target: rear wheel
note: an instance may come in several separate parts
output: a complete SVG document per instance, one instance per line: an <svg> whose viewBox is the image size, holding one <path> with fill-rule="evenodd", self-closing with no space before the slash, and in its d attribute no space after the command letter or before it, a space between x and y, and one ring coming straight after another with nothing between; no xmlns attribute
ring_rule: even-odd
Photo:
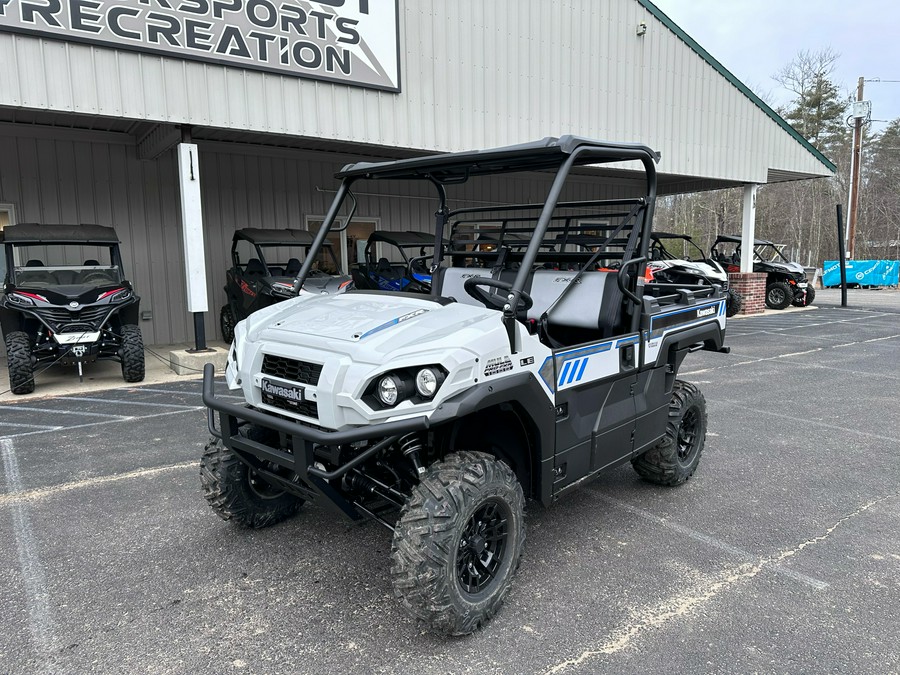
<svg viewBox="0 0 900 675"><path fill-rule="evenodd" d="M458 452L431 466L411 494L396 525L393 542L391 571L395 595L410 614L434 631L452 635L468 634L478 629L498 611L507 593L522 554L525 536L523 491L511 469L504 463L485 453Z"/></svg>
<svg viewBox="0 0 900 675"><path fill-rule="evenodd" d="M18 395L32 393L35 387L33 371L34 367L31 339L24 331L9 332L5 339L10 389L12 393Z"/></svg>
<svg viewBox="0 0 900 675"><path fill-rule="evenodd" d="M776 281L771 283L767 286L765 303L768 308L780 310L787 308L793 302L794 296L793 288L787 281Z"/></svg>
<svg viewBox="0 0 900 675"><path fill-rule="evenodd" d="M145 361L144 346L140 329L137 325L127 324L122 326L121 334L122 340L120 351L122 373L125 381L131 383L143 381L145 374Z"/></svg>
<svg viewBox="0 0 900 675"><path fill-rule="evenodd" d="M221 308L220 315L220 326L222 335L224 341L229 343L233 342L234 336L234 328L236 323L233 311L229 305L225 305Z"/></svg>
<svg viewBox="0 0 900 675"><path fill-rule="evenodd" d="M664 438L647 452L632 460L633 467L642 478L658 485L674 486L685 482L693 475L698 465L705 443L707 420L705 400L702 394L696 386L687 382L676 380L669 406L667 429Z"/></svg>
<svg viewBox="0 0 900 675"><path fill-rule="evenodd" d="M733 317L741 311L743 304L743 297L737 292L729 288L727 292L726 309L726 317Z"/></svg>
<svg viewBox="0 0 900 675"><path fill-rule="evenodd" d="M211 439L204 449L200 464L200 477L205 499L216 514L225 521L232 520L245 527L252 528L262 528L276 524L292 516L299 510L303 503L301 498L291 495L268 483L239 459L234 452L215 439Z"/></svg>

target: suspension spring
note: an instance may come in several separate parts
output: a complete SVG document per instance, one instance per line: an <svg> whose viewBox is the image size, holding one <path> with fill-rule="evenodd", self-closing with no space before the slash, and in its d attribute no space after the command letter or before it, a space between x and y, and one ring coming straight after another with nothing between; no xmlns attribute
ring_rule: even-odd
<svg viewBox="0 0 900 675"><path fill-rule="evenodd" d="M420 477L425 474L425 469L422 465L419 457L419 453L424 447L420 434L416 432L411 432L401 438L398 442L398 444L403 455L409 457L415 468L417 473Z"/></svg>

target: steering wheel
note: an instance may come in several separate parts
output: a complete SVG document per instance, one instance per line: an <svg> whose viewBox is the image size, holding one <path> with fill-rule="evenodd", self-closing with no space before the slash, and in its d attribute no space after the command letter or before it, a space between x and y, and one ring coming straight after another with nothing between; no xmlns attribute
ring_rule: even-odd
<svg viewBox="0 0 900 675"><path fill-rule="evenodd" d="M88 283L94 281L99 281L110 282L110 277L106 274L102 272L94 272L92 273L88 273L85 277L80 280L80 283Z"/></svg>
<svg viewBox="0 0 900 675"><path fill-rule="evenodd" d="M464 283L464 289L469 295L483 304L489 309L497 309L502 310L508 303L507 298L489 294L477 287L482 286L492 287L509 292L513 288L511 283L489 277L469 277ZM526 311L533 306L533 300L528 293L522 291L519 296L519 304L522 310Z"/></svg>

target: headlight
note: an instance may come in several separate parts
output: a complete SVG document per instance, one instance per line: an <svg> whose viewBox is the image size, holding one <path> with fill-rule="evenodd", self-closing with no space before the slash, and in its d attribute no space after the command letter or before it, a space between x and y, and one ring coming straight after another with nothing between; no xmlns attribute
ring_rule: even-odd
<svg viewBox="0 0 900 675"><path fill-rule="evenodd" d="M13 304L24 306L31 306L35 305L35 301L30 298L18 293L12 293L7 296L8 301Z"/></svg>
<svg viewBox="0 0 900 675"><path fill-rule="evenodd" d="M379 399L384 405L389 406L395 405L399 399L402 382L395 375L386 375L379 380L376 391Z"/></svg>
<svg viewBox="0 0 900 675"><path fill-rule="evenodd" d="M121 302L131 298L133 294L131 290L126 289L117 293L111 298L111 302Z"/></svg>
<svg viewBox="0 0 900 675"><path fill-rule="evenodd" d="M419 395L425 398L432 398L436 392L438 387L438 378L435 373L431 368L423 368L416 374L415 383L416 389Z"/></svg>
<svg viewBox="0 0 900 675"><path fill-rule="evenodd" d="M272 284L272 291L279 295L289 296L293 295L293 285L281 282L276 282Z"/></svg>
<svg viewBox="0 0 900 675"><path fill-rule="evenodd" d="M363 397L367 404L376 409L394 407L405 401L409 400L414 404L420 404L433 399L447 376L447 372L440 365L429 365L397 369L391 372L385 373L374 378L367 387Z"/></svg>

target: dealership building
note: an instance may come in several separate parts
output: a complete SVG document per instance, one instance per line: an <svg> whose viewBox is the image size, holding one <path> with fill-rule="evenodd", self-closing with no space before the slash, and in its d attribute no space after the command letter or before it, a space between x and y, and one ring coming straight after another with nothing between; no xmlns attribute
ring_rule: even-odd
<svg viewBox="0 0 900 675"><path fill-rule="evenodd" d="M662 154L658 167L660 195L742 186L744 190L744 238L753 239L755 191L760 184L831 176L836 167L648 0L491 0L284 0L0 0L0 227L12 223L90 223L115 227L121 239L125 269L142 298L141 328L147 345L193 341L195 314L205 321L206 335L216 337L233 232L243 227L316 229L337 189L334 173L347 163L508 145L565 134L646 144ZM357 262L359 245L373 229L428 230L436 203L385 181L360 194L352 226L333 237L345 268ZM550 182L538 172L456 192L451 208L501 201L543 202ZM627 196L643 189L643 174L623 167L584 170L574 181L573 199Z"/></svg>

